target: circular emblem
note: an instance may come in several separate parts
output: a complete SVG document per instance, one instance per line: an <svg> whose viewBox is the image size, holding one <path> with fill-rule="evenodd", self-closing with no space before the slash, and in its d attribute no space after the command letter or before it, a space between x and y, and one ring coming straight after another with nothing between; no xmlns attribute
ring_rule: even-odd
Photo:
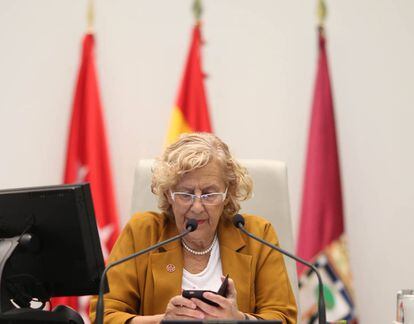
<svg viewBox="0 0 414 324"><path fill-rule="evenodd" d="M171 272L170 273L174 272L176 268L174 264L168 264L166 267L167 272Z"/></svg>

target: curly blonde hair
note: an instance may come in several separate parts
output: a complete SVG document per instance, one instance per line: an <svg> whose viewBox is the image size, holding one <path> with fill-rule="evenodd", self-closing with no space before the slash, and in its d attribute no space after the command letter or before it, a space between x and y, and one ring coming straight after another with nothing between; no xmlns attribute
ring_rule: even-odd
<svg viewBox="0 0 414 324"><path fill-rule="evenodd" d="M218 161L223 170L224 182L228 188L227 195L223 212L223 217L231 217L240 210L240 201L243 201L251 197L253 185L252 181L245 167L241 166L232 156L227 145L216 136L209 133L190 133L181 135L178 141L167 147L162 155L156 161L152 169L152 191L158 198L158 205L161 210L168 215L172 215L172 210L167 198L168 191L178 183L183 175L191 171L205 166L212 161Z"/></svg>

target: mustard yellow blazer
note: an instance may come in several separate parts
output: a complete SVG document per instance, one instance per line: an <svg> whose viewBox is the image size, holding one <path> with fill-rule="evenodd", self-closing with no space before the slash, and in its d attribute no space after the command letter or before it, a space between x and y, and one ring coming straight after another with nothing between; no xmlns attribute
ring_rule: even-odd
<svg viewBox="0 0 414 324"><path fill-rule="evenodd" d="M239 310L263 319L281 319L286 324L296 323L297 311L295 300L282 256L277 252L249 238L240 232L229 220L222 218L218 226L218 235L223 273L228 275L234 280L237 293L237 299ZM177 241L168 244L156 250L119 265L108 271L108 279L110 292L105 295L105 323L124 323L131 318L138 315L148 315L163 314L170 299L174 296L181 294L183 262L183 253L181 243ZM174 220L162 214L151 212L147 212L134 215L123 230L110 255L108 262L112 262L149 246L178 234ZM278 244L277 236L270 222L257 216L245 215L246 229L256 235L274 244ZM95 319L96 296L91 299L91 321Z"/></svg>

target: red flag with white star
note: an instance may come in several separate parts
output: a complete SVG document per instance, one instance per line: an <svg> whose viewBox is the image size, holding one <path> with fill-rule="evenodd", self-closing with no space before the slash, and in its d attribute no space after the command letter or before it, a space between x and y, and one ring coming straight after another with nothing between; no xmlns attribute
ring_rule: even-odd
<svg viewBox="0 0 414 324"><path fill-rule="evenodd" d="M64 183L90 182L96 219L99 229L102 250L105 260L119 233L119 225L114 194L109 156L97 78L94 55L94 34L86 34L83 40L82 56L74 99L67 150L66 165L64 179ZM89 321L87 316L89 305L89 296L81 297L61 297L53 299L53 305L64 304L76 309L82 316L85 321Z"/></svg>

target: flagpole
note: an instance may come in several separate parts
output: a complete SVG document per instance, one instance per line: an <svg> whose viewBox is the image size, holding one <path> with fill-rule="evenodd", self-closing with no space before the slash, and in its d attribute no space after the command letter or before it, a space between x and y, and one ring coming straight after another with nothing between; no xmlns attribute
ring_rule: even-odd
<svg viewBox="0 0 414 324"><path fill-rule="evenodd" d="M197 24L199 24L201 20L202 12L203 14L203 9L202 5L201 0L194 0L193 4L192 9L196 23Z"/></svg>
<svg viewBox="0 0 414 324"><path fill-rule="evenodd" d="M89 0L88 2L87 15L86 20L87 18L87 34L93 34L94 30L95 13L95 9L94 0Z"/></svg>
<svg viewBox="0 0 414 324"><path fill-rule="evenodd" d="M327 9L326 4L324 0L318 0L317 13L318 25L318 29L322 31L324 28L324 26L327 14Z"/></svg>

